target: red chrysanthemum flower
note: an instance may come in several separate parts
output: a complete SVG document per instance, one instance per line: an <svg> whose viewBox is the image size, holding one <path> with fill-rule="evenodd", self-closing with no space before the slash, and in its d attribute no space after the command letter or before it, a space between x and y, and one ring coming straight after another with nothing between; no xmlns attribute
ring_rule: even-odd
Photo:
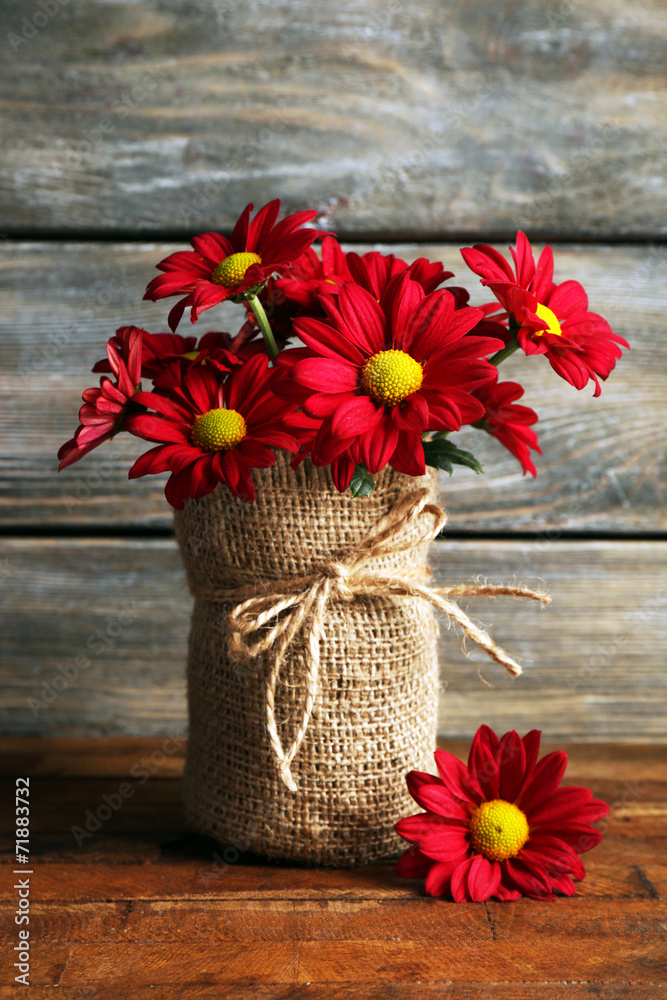
<svg viewBox="0 0 667 1000"><path fill-rule="evenodd" d="M289 421L294 406L275 396L272 387L276 369L268 369L268 356L258 354L234 369L227 377L210 365L194 367L184 374L181 384L172 388L138 393L136 400L155 412L127 417L126 428L138 437L161 443L140 457L128 473L130 478L167 471L172 472L165 489L167 499L176 509L183 509L185 499L202 497L224 482L236 496L247 501L255 498L251 468L267 468L275 463L274 447L294 452L299 448Z"/></svg>
<svg viewBox="0 0 667 1000"><path fill-rule="evenodd" d="M524 474L529 473L535 477L538 474L530 454L531 449L542 455L536 432L530 426L538 421L538 414L529 407L515 402L525 394L521 384L509 381L501 383L497 381L488 384L475 391L475 396L484 404L486 413L478 425L500 441L520 461Z"/></svg>
<svg viewBox="0 0 667 1000"><path fill-rule="evenodd" d="M322 294L336 294L341 286L347 283L358 284L379 299L392 278L408 270L411 278L419 282L428 294L453 274L445 271L440 263L432 263L422 257L410 265L393 255L384 255L375 251L360 255L353 252L345 253L335 237L325 236L322 242L321 257L310 248L286 270L284 277L270 277L258 297L265 311L278 346L282 349L293 334L293 323L296 318L306 317L321 318L325 315L319 300ZM455 296L457 309L467 305L469 296L465 289L451 286L447 289ZM247 305L248 313L246 325L255 331L259 330L256 317ZM497 325L504 335L507 329Z"/></svg>
<svg viewBox="0 0 667 1000"><path fill-rule="evenodd" d="M281 295L304 310L311 310L318 305L319 295L333 292L344 283L354 281L347 265L346 255L335 236L324 236L321 246L321 257L313 250L309 248L294 262L285 275L275 280L275 287Z"/></svg>
<svg viewBox="0 0 667 1000"><path fill-rule="evenodd" d="M136 398L141 386L142 331L134 327L120 329L106 345L109 369L115 377L116 382L104 377L100 379L100 386L87 389L81 394L84 401L79 412L80 425L77 429L73 438L66 442L58 451L59 471L75 462L123 429L128 415L141 409Z"/></svg>
<svg viewBox="0 0 667 1000"><path fill-rule="evenodd" d="M334 294L345 283L355 283L369 291L376 299L380 299L391 280L399 274L408 271L411 278L419 283L427 294L433 291L447 279L453 277L453 272L445 271L440 262L431 262L424 258L419 258L410 265L393 254L385 255L378 251L371 251L361 255L353 251L345 253L335 237L326 237L322 242L321 259L313 250L309 250L291 266L287 274L276 281L276 286L290 300L311 311L318 305L319 296L323 294ZM451 287L449 291L456 296L457 306L467 304L468 296L463 288Z"/></svg>
<svg viewBox="0 0 667 1000"><path fill-rule="evenodd" d="M544 249L536 265L531 245L524 233L518 231L516 248L510 247L516 272L502 255L492 247L482 244L460 250L470 269L482 277L482 284L490 288L516 327L516 342L526 354L545 354L554 371L580 391L592 378L596 387L594 395L599 396L601 389L598 379L606 380L622 353L621 348L630 346L622 337L614 333L606 320L597 314L588 311L588 298L580 282L571 281L555 284L553 280L553 255L550 245Z"/></svg>
<svg viewBox="0 0 667 1000"><path fill-rule="evenodd" d="M586 871L578 855L593 848L602 839L602 832L589 825L607 815L609 807L582 787L559 787L567 764L567 755L561 751L548 754L538 762L541 732L533 729L523 739L511 731L499 739L489 727L481 726L473 740L467 766L447 751L434 752L439 777L413 770L407 777L410 794L425 812L402 819L396 825L396 831L413 845L399 859L396 873L407 878L426 878L426 893L435 896L451 896L455 901L514 900L521 896L552 900L556 891L572 896L576 890L572 879L583 879Z"/></svg>
<svg viewBox="0 0 667 1000"><path fill-rule="evenodd" d="M320 298L328 319L296 319L293 326L306 347L280 353L277 361L285 374L276 391L301 404L307 415L323 421L313 441L311 456L315 465L328 465L345 452L356 454L372 475L388 463L398 471L414 476L425 474L422 434L428 430L458 430L462 424L475 422L484 416L484 406L472 393L495 376L495 368L482 358L503 345L498 339L466 335L482 316L481 310L466 308L455 310L455 298L445 289L426 295L421 285L404 272L393 280L378 303L371 293L353 284L345 284L337 295Z"/></svg>
<svg viewBox="0 0 667 1000"><path fill-rule="evenodd" d="M148 284L144 297L154 301L175 295L183 296L169 313L169 327L175 331L187 306L191 309L191 322L196 322L201 311L208 309L228 298L239 301L256 293L272 273L288 268L322 233L302 226L317 216L317 211L298 212L277 223L280 201L275 200L262 207L251 221L252 204L247 205L236 224L229 239L218 233L207 232L192 239L193 251L177 251L156 265L163 272Z"/></svg>
<svg viewBox="0 0 667 1000"><path fill-rule="evenodd" d="M202 363L209 362L223 371L228 371L233 364L238 364L243 357L248 357L265 347L263 341L258 341L253 345L248 344L248 337L243 342L226 332L209 332L199 339L195 336L183 336L173 333L159 333L153 334L135 327L122 327L109 342L118 350L123 336L127 336L127 331L135 330L142 335L141 377L165 386L178 383L181 372ZM107 358L94 364L93 372L107 372L112 370ZM174 370L174 378L163 376Z"/></svg>

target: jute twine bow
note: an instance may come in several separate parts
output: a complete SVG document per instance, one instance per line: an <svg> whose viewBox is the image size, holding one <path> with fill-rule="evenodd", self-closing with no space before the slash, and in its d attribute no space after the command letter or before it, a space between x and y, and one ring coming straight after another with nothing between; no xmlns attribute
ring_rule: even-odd
<svg viewBox="0 0 667 1000"><path fill-rule="evenodd" d="M513 676L522 674L521 667L449 598L465 596L508 596L528 598L546 604L551 600L547 595L527 588L502 585L472 584L433 588L425 585L409 573L399 576L378 573L373 568L373 559L407 551L435 538L446 522L446 514L438 505L429 501L430 490L423 488L403 495L362 541L343 560L321 563L311 574L261 582L262 592L257 594L257 584L241 590L196 591L196 595L214 602L224 602L251 594L234 608L229 615L231 654L241 661L269 652L270 667L266 688L267 729L281 779L292 792L298 790L291 772L291 765L302 743L310 721L317 693L320 665L320 646L328 601L352 601L358 596L420 597L459 624L464 633ZM285 653L301 629L306 633L306 695L301 722L291 746L285 751L276 726L275 713L276 688ZM272 621L272 626L253 641L253 637ZM417 531L406 530L414 525Z"/></svg>

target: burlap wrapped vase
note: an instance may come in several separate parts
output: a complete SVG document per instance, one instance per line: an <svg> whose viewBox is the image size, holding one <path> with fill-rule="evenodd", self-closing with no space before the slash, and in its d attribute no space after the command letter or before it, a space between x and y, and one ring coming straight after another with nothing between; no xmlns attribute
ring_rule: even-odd
<svg viewBox="0 0 667 1000"><path fill-rule="evenodd" d="M379 474L374 494L363 499L337 493L327 468L315 468L308 460L292 471L287 454L279 453L274 468L255 471L256 501L241 502L223 485L201 500L189 500L175 518L176 533L194 600L188 663L189 735L184 784L185 810L190 825L234 851L251 851L269 857L340 866L369 863L395 856L403 844L393 830L397 819L415 810L404 781L409 769L432 770L436 735L438 675L434 605L455 620L469 637L513 674L521 669L449 599L456 595L505 593L543 598L523 589L474 585L433 589L427 576L428 544L445 522L444 512L434 503L435 474L413 479L387 468Z"/></svg>
<svg viewBox="0 0 667 1000"><path fill-rule="evenodd" d="M308 460L293 472L284 453L279 453L274 468L255 471L256 501L236 500L224 485L176 514L176 533L195 602L190 634L188 667L189 735L185 780L185 807L189 824L227 846L273 857L342 866L367 863L395 855L401 846L393 824L413 808L404 782L407 770L430 768L436 736L438 672L434 610L416 597L367 596L328 600L322 635L317 637L320 655L311 714L301 743L289 767L296 792L285 784L267 728L267 690L274 650L239 659L230 649L230 612L244 594L263 591L274 581L312 576L326 562L345 559L391 510L401 495L431 491L433 478L414 479L386 469L379 475L377 488L370 498L357 498L336 492L328 469L316 468ZM308 697L308 620L283 655L274 696L275 729L283 747L291 747L301 726ZM374 559L376 571L425 578L427 547L415 522L406 524L401 541L409 547Z"/></svg>

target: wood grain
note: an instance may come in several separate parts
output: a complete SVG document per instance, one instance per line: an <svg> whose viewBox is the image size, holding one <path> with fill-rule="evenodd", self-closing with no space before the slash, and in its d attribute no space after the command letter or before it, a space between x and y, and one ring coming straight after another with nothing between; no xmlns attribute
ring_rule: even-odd
<svg viewBox="0 0 667 1000"><path fill-rule="evenodd" d="M546 904L523 899L511 905L492 902L457 905L425 897L422 882L399 879L388 864L346 871L270 864L246 857L224 867L214 861L221 848L212 841L183 834L180 781L157 774L80 848L71 833L85 811L97 807L99 787L115 790L102 761L104 749L118 774L132 778L126 766L137 749L136 741L122 738L102 741L43 741L44 764L52 752L67 777L36 776L30 778L33 813L32 988L39 998L56 988L65 998L114 998L145 993L168 1000L181 996L251 1000L382 1000L386 997L409 1000L659 1000L664 994L666 905L659 892L667 871L661 854L667 829L665 747L570 744L566 781L579 780L612 804L601 845L584 857L587 873L575 897ZM33 774L37 741L5 740L0 747L0 763L3 773L11 757L15 774ZM99 779L73 777L78 758L87 752L103 766ZM0 902L0 935L10 943L15 933L12 902ZM650 788L628 812L621 803L628 783ZM0 879L12 879L11 842L0 856ZM160 752L160 739L142 741L141 753ZM0 782L3 801L13 792L13 780ZM11 833L8 810L1 814L2 834ZM464 746L447 741L445 748L460 755ZM147 832L145 816L153 814L152 832ZM9 986L2 985L0 997L9 996ZM598 774L606 759L608 777ZM140 791L145 808L137 808Z"/></svg>
<svg viewBox="0 0 667 1000"><path fill-rule="evenodd" d="M306 0L212 4L204 0L137 0L116 4L74 0L44 17L11 0L0 14L4 69L1 93L4 142L0 166L0 207L5 226L18 231L157 231L231 225L244 203L279 195L289 208L315 206L327 225L349 233L448 234L464 231L510 232L520 226L553 233L613 235L665 232L667 188L662 181L667 12L660 0L629 5L623 0L599 0L584 5L542 0L463 3L459 0L373 0L314 5Z"/></svg>
<svg viewBox="0 0 667 1000"><path fill-rule="evenodd" d="M442 669L441 733L468 739L482 720L499 730L541 728L548 736L665 740L664 711L667 696L662 652L667 638L667 545L653 542L501 542L456 540L435 543L432 559L436 581L457 582L477 577L545 584L553 596L553 606L544 610L528 602L470 600L467 610L491 629L497 641L524 662L525 674L514 682L477 650L469 650L472 662L461 654L459 637L442 626L440 653ZM72 539L6 539L0 551L0 563L8 572L3 594L4 626L1 651L2 725L11 733L123 733L183 735L185 723L184 669L190 603L178 554L172 540Z"/></svg>
<svg viewBox="0 0 667 1000"><path fill-rule="evenodd" d="M525 400L540 412L540 437L545 456L538 458L538 478L522 477L518 463L497 442L474 430L463 431L459 440L478 454L487 472L482 477L460 468L451 479L443 473L443 500L450 514L450 528L459 531L538 531L551 540L563 531L664 532L667 528L667 452L661 428L667 425L667 342L663 332L667 282L667 258L660 248L594 246L557 248L558 275L562 278L576 276L588 289L592 308L606 313L612 325L633 344L596 400L559 379L542 359L515 355L504 368L527 387ZM12 434L5 435L0 463L0 516L4 525L60 525L72 530L85 526L171 526L171 514L162 494L163 476L128 482L126 470L145 445L124 435L57 477L55 452L74 430L82 388L96 380L88 371L103 352L103 344L119 324L134 321L155 332L165 327L165 304L139 303L155 263L176 245L20 243L0 247L0 310L5 326L0 346L0 407ZM390 248L410 260L422 254L442 261L472 288L477 303L486 297L452 245L405 245ZM238 323L238 311L211 311L198 323L197 333Z"/></svg>

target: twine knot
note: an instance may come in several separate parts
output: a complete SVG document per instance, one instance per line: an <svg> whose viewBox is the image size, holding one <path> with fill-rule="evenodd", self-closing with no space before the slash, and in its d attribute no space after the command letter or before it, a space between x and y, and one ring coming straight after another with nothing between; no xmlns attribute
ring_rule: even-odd
<svg viewBox="0 0 667 1000"><path fill-rule="evenodd" d="M291 765L302 743L310 721L318 689L320 664L320 647L327 605L332 600L349 602L360 596L420 598L443 612L460 626L464 633L513 676L521 674L521 667L457 606L451 596L508 596L528 598L546 604L551 600L547 595L527 588L502 585L466 584L449 587L429 587L413 573L401 571L401 576L377 571L373 564L377 558L402 553L433 540L447 521L445 512L430 500L430 489L423 488L400 495L394 506L344 558L322 563L305 576L264 581L258 594L256 585L250 588L251 596L237 604L229 615L231 654L240 661L269 653L269 669L266 687L267 730L280 776L291 792L298 790L291 772ZM286 651L300 631L304 634L306 657L306 694L300 726L288 750L283 747L275 720L275 695L281 667ZM237 591L203 591L193 588L195 596L214 602L238 599L242 594Z"/></svg>
<svg viewBox="0 0 667 1000"><path fill-rule="evenodd" d="M339 600L348 603L354 600L355 596L355 591L349 582L353 571L352 567L348 566L341 562L335 561L322 563L317 569L323 579L329 581L329 589L328 596L330 600Z"/></svg>

